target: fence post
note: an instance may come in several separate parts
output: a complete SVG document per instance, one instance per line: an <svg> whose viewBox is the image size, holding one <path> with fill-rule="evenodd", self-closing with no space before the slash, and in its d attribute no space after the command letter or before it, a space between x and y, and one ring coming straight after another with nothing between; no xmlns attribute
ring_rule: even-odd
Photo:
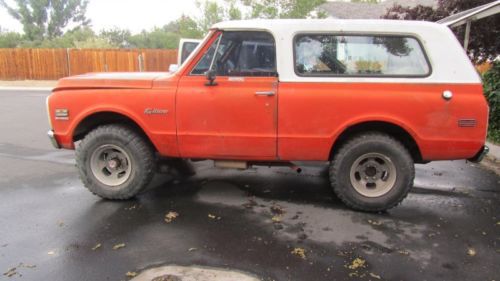
<svg viewBox="0 0 500 281"><path fill-rule="evenodd" d="M68 76L71 76L71 71L70 56L70 48L66 48L66 52L67 66Z"/></svg>
<svg viewBox="0 0 500 281"><path fill-rule="evenodd" d="M144 59L142 54L139 54L138 57L139 72L143 72L144 70Z"/></svg>

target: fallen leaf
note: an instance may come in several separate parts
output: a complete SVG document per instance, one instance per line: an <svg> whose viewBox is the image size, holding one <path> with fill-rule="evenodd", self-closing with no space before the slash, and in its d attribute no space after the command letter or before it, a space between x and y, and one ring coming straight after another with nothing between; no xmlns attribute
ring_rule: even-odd
<svg viewBox="0 0 500 281"><path fill-rule="evenodd" d="M133 277L137 276L137 273L135 272L130 272L130 271L126 273L126 276L129 277Z"/></svg>
<svg viewBox="0 0 500 281"><path fill-rule="evenodd" d="M467 250L467 254L470 256L476 256L476 254L477 254L475 249L474 248L470 248Z"/></svg>
<svg viewBox="0 0 500 281"><path fill-rule="evenodd" d="M119 243L121 244L117 244L112 247L113 250L117 250L125 247L126 245L123 243Z"/></svg>
<svg viewBox="0 0 500 281"><path fill-rule="evenodd" d="M11 277L17 274L16 269L18 268L14 267L9 269L4 273L3 274L4 276Z"/></svg>
<svg viewBox="0 0 500 281"><path fill-rule="evenodd" d="M126 206L125 210L132 210L137 208L137 205L135 204L131 206L127 208Z"/></svg>
<svg viewBox="0 0 500 281"><path fill-rule="evenodd" d="M281 215L285 213L285 211L283 207L277 204L275 204L270 207L270 209L272 214L277 215Z"/></svg>
<svg viewBox="0 0 500 281"><path fill-rule="evenodd" d="M102 244L101 246L101 243L96 244L94 247L90 248L94 251L100 248L101 248Z"/></svg>
<svg viewBox="0 0 500 281"><path fill-rule="evenodd" d="M373 225L377 225L376 226L382 225L382 223L378 221L367 220L369 221L367 222Z"/></svg>
<svg viewBox="0 0 500 281"><path fill-rule="evenodd" d="M255 200L251 199L248 199L248 202L243 204L243 206L248 209L254 208L253 207L258 205Z"/></svg>
<svg viewBox="0 0 500 281"><path fill-rule="evenodd" d="M166 214L164 219L166 223L170 223L171 222L179 216L179 214L177 212L171 211Z"/></svg>
<svg viewBox="0 0 500 281"><path fill-rule="evenodd" d="M277 223L281 222L282 218L281 215L276 215L272 217L272 221L275 223Z"/></svg>
<svg viewBox="0 0 500 281"><path fill-rule="evenodd" d="M377 279L381 279L382 278L378 275L373 273L369 273L370 276Z"/></svg>
<svg viewBox="0 0 500 281"><path fill-rule="evenodd" d="M365 267L366 260L359 258L357 258L352 261L352 263L347 267L354 270L356 269Z"/></svg>
<svg viewBox="0 0 500 281"><path fill-rule="evenodd" d="M306 249L300 248L294 248L291 252L291 254L295 255L303 259L306 259L305 250Z"/></svg>

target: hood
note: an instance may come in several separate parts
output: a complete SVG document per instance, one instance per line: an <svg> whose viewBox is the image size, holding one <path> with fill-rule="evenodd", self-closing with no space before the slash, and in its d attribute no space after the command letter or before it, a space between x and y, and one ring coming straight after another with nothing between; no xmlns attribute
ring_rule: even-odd
<svg viewBox="0 0 500 281"><path fill-rule="evenodd" d="M156 78L167 76L169 75L164 72L136 72L138 73L128 72L121 73L115 72L117 73L91 73L80 75L67 77L59 80L55 90L72 88L95 89L147 89L152 88L153 82Z"/></svg>

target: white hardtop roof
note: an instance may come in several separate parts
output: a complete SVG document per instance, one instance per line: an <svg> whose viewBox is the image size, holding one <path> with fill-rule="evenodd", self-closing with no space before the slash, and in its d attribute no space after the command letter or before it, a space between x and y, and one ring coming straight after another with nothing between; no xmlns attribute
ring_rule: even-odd
<svg viewBox="0 0 500 281"><path fill-rule="evenodd" d="M274 33L278 33L283 32L292 33L296 31L304 31L319 32L323 31L340 32L344 31L349 32L393 32L402 33L410 31L412 33L421 29L427 29L431 28L440 29L446 28L445 26L431 22L421 21L385 20L381 19L361 20L323 19L256 19L254 20L247 20L227 21L218 23L212 26L213 29L230 30L265 30Z"/></svg>
<svg viewBox="0 0 500 281"><path fill-rule="evenodd" d="M217 30L232 31L265 31L271 33L275 39L276 49L280 51L276 52L276 63L280 81L285 82L321 82L330 81L355 83L364 82L384 82L413 83L417 82L424 83L480 83L480 78L461 46L452 32L446 25L423 21L379 20L306 19L285 19L271 20L257 19L253 20L228 21L215 24L212 28ZM432 72L428 77L412 78L399 77L395 78L360 77L305 77L295 74L293 39L296 35L302 33L317 33L362 34L380 34L414 36L420 41L431 64Z"/></svg>

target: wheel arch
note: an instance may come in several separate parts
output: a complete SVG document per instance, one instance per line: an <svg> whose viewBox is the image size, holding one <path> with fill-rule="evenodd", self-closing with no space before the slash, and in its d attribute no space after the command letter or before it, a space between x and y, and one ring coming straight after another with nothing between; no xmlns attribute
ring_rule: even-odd
<svg viewBox="0 0 500 281"><path fill-rule="evenodd" d="M84 138L89 132L102 125L119 124L125 125L132 129L136 132L140 134L144 139L146 141L157 151L159 150L157 148L151 140L149 136L139 124L135 120L128 116L124 114L112 111L97 111L99 112L94 112L86 116L81 120L78 123L75 127L72 133L72 139L74 143Z"/></svg>
<svg viewBox="0 0 500 281"><path fill-rule="evenodd" d="M332 160L334 156L342 146L346 142L353 137L368 132L377 132L384 133L394 138L402 143L407 148L415 163L426 163L422 158L421 151L415 138L408 131L408 130L394 123L385 121L364 121L349 126L342 131L334 141L330 151L329 160Z"/></svg>

